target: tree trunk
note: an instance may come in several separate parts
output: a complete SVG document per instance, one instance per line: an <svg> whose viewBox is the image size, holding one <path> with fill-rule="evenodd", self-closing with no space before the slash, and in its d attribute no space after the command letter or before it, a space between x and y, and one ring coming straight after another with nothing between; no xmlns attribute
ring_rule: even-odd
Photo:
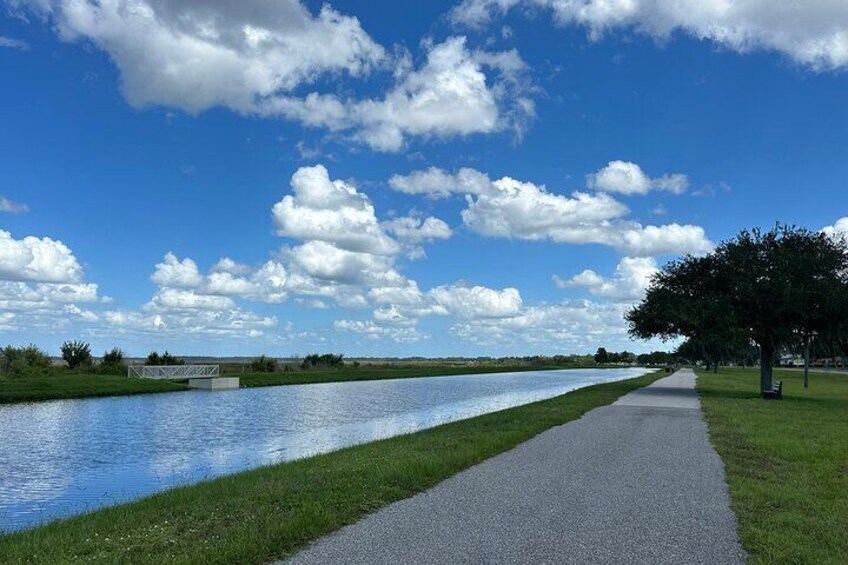
<svg viewBox="0 0 848 565"><path fill-rule="evenodd" d="M771 390L772 386L772 367L774 348L772 344L764 344L760 346L760 383L761 391Z"/></svg>
<svg viewBox="0 0 848 565"><path fill-rule="evenodd" d="M804 378L804 389L807 389L809 384L809 370L810 348L810 338L806 338L805 343L805 355Z"/></svg>
<svg viewBox="0 0 848 565"><path fill-rule="evenodd" d="M717 362L716 361L713 365L713 373L717 374L719 366L719 363Z"/></svg>

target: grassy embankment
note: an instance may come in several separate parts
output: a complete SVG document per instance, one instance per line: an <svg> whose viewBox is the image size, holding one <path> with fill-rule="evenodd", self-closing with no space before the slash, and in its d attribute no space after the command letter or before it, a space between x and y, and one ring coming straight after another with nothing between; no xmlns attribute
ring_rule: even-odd
<svg viewBox="0 0 848 565"><path fill-rule="evenodd" d="M659 371L639 378L584 388L559 397L310 458L257 469L154 495L148 498L22 532L0 536L0 563L136 563L140 564L185 563L258 564L285 557L312 540L351 523L385 505L413 495L474 464L509 449L547 429L575 419L595 407L608 404L630 390L649 384L665 374Z"/></svg>
<svg viewBox="0 0 848 565"><path fill-rule="evenodd" d="M722 369L718 374L699 373L698 386L712 441L725 464L734 509L739 521L741 539L753 563L844 564L848 555L848 376L811 373L809 390L803 390L803 374L795 371L775 371L775 377L784 382L784 400L764 402L758 398L759 375L757 370Z"/></svg>
<svg viewBox="0 0 848 565"><path fill-rule="evenodd" d="M189 388L186 384L163 380L131 379L124 376L81 374L66 372L41 376L14 378L0 378L0 404L59 399L67 399L87 397L137 394L186 390Z"/></svg>
<svg viewBox="0 0 848 565"><path fill-rule="evenodd" d="M189 390L184 382L130 378L123 376L82 374L65 371L43 376L22 378L0 378L0 404L8 403L103 396L124 395ZM462 367L451 366L393 367L347 367L331 370L294 371L290 372L231 374L240 377L241 386L252 387L330 382L455 375L460 374L577 368L572 366L565 367L495 366L469 366Z"/></svg>

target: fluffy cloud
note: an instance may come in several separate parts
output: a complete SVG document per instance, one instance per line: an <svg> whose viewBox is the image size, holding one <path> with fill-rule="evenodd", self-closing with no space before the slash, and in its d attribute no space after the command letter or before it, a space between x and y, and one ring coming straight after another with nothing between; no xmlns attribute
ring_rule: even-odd
<svg viewBox="0 0 848 565"><path fill-rule="evenodd" d="M605 192L594 193L576 192L569 196L549 192L545 187L507 177L492 181L483 173L470 169L462 169L454 174L432 167L423 171L416 171L404 176L396 175L390 181L390 187L403 192L432 195L440 197L454 193L465 194L467 206L461 213L465 226L475 232L486 236L580 244L593 243L613 246L626 255L639 256L681 253L702 253L713 247L700 226L672 224L661 226L645 226L625 219L630 209ZM667 190L681 185L673 176L652 180L644 177L648 187L663 185Z"/></svg>
<svg viewBox="0 0 848 565"><path fill-rule="evenodd" d="M351 131L354 138L377 150L397 151L402 148L407 136L437 137L442 138L513 129L519 136L535 112L532 100L522 94L523 82L518 78L526 66L516 51L495 53L473 52L467 49L465 37L453 37L442 43L430 45L426 63L418 70L405 70L401 67L397 84L381 99L343 100L336 96L313 93L303 98L281 96L265 101L259 111L262 115L279 115L298 120L309 126L322 126L334 131ZM495 79L491 84L487 81L486 68L494 71Z"/></svg>
<svg viewBox="0 0 848 565"><path fill-rule="evenodd" d="M29 207L25 204L16 202L4 197L0 197L0 212L5 212L9 213L18 214L25 213L29 211Z"/></svg>
<svg viewBox="0 0 848 565"><path fill-rule="evenodd" d="M672 224L657 226L643 226L636 224L629 228L611 235L612 244L626 254L634 256L668 255L685 253L696 254L701 254L712 250L713 245L707 237L702 226Z"/></svg>
<svg viewBox="0 0 848 565"><path fill-rule="evenodd" d="M12 6L28 10L52 22L65 41L87 41L106 51L120 70L123 94L132 106L164 105L194 114L220 105L246 115L279 116L341 132L380 151L400 151L408 136L451 137L513 129L519 137L534 114L533 101L525 95L527 81L518 79L526 67L515 50L495 53L467 49L464 37L452 37L439 44L425 39L426 61L417 69L413 69L407 52L392 57L364 31L357 18L340 14L326 3L315 16L298 0L195 3L188 0L7 0ZM375 68L393 68L396 81L381 98L349 99L326 93L295 94L299 88L342 74L360 78Z"/></svg>
<svg viewBox="0 0 848 565"><path fill-rule="evenodd" d="M33 285L29 283L9 281L0 281L0 310L29 311L41 310L45 312L51 312L55 309L67 304L88 303L98 303L98 285L90 283L40 283Z"/></svg>
<svg viewBox="0 0 848 565"><path fill-rule="evenodd" d="M377 221L374 208L367 196L359 192L352 186L340 180L332 181L326 168L321 165L311 167L302 167L294 173L291 183L294 194L286 196L273 207L272 213L278 234L304 240L315 240L329 243L343 250L380 255L393 255L400 251L399 245L385 233Z"/></svg>
<svg viewBox="0 0 848 565"><path fill-rule="evenodd" d="M381 223L369 198L350 184L340 180L331 180L325 167L319 165L314 167L302 167L292 177L292 195L285 196L272 210L278 234L303 240L301 244L283 248L280 257L290 271L286 289L293 294L331 298L338 304L347 307L360 308L368 305L368 288L407 288L411 282L396 270L395 263L401 252L416 259L424 254L419 244L450 237L452 232L447 224L438 218L408 216Z"/></svg>
<svg viewBox="0 0 848 565"><path fill-rule="evenodd" d="M415 243L423 241L431 241L439 239L448 239L454 234L447 223L440 219L433 217L427 217L423 219L415 217L401 217L383 224L386 230L392 233L399 239Z"/></svg>
<svg viewBox="0 0 848 565"><path fill-rule="evenodd" d="M421 333L414 327L407 327L385 326L373 321L338 320L334 324L335 329L341 331L350 332L362 335L368 339L375 340L389 339L401 343L407 343L416 342L426 338L427 336Z"/></svg>
<svg viewBox="0 0 848 565"><path fill-rule="evenodd" d="M623 322L624 305L609 303L598 303L586 300L575 300L557 304L545 304L524 308L519 315L510 317L468 320L453 325L450 332L462 341L481 347L497 346L499 350L510 348L517 351L526 351L528 346L536 350L540 349L552 351L592 351L600 343L605 343L609 348L620 349L632 347Z"/></svg>
<svg viewBox="0 0 848 565"><path fill-rule="evenodd" d="M271 329L278 325L276 318L260 316L237 308L230 308L225 310L203 309L185 309L174 311L165 310L145 312L112 310L104 312L103 319L109 326L109 335L126 333L151 333L172 335L178 337L197 335L233 338L257 338L265 335Z"/></svg>
<svg viewBox="0 0 848 565"><path fill-rule="evenodd" d="M407 175L395 175L390 178L389 184L394 190L409 194L423 194L431 198L444 198L454 193L479 195L491 191L492 185L488 176L474 169L468 168L462 168L455 174L451 174L439 168L433 166L425 170L415 171Z"/></svg>
<svg viewBox="0 0 848 565"><path fill-rule="evenodd" d="M293 266L312 277L327 281L351 285L388 286L404 284L406 279L392 268L392 259L385 256L345 250L325 242L312 240L290 250L288 254Z"/></svg>
<svg viewBox="0 0 848 565"><path fill-rule="evenodd" d="M668 191L674 194L682 194L688 186L688 178L682 174L674 174L653 178L648 177L636 163L615 160L609 162L606 166L595 173L587 176L587 185L591 188L605 192L614 192L631 195L636 194L646 194L652 190Z"/></svg>
<svg viewBox="0 0 848 565"><path fill-rule="evenodd" d="M559 242L582 243L597 241L599 231L604 231L605 223L628 214L627 207L605 194L593 195L576 191L571 197L550 193L543 187L505 177L492 183L495 190L490 193L479 194L476 198L467 195L467 208L461 213L465 226L482 235L534 240L548 239Z"/></svg>
<svg viewBox="0 0 848 565"><path fill-rule="evenodd" d="M741 53L757 49L778 50L797 62L819 69L836 69L848 66L848 3L830 0L807 0L803 2L775 2L771 0L556 0L465 0L450 13L454 22L475 26L479 26L517 6L547 8L553 11L555 21L560 25L581 25L587 27L593 39L598 39L605 33L617 28L632 28L660 39L666 38L679 30L701 40L708 40Z"/></svg>
<svg viewBox="0 0 848 565"><path fill-rule="evenodd" d="M144 310L151 312L164 311L203 310L228 310L235 309L235 304L231 298L225 296L207 295L198 294L191 290L171 288L160 288L148 304L144 305Z"/></svg>
<svg viewBox="0 0 848 565"><path fill-rule="evenodd" d="M98 322L98 313L80 305L96 304L102 300L98 295L98 284L83 282L83 270L70 249L61 242L48 238L26 237L21 240L14 239L9 232L0 230L0 323L0 331L33 331L54 332L76 322Z"/></svg>
<svg viewBox="0 0 848 565"><path fill-rule="evenodd" d="M153 282L161 286L170 287L181 287L190 288L198 286L203 282L203 278L199 271L197 264L192 260L188 258L181 261L172 253L168 252L161 263L156 264L154 273L150 277Z"/></svg>
<svg viewBox="0 0 848 565"><path fill-rule="evenodd" d="M21 240L14 239L9 231L0 230L0 280L45 282L64 283L80 282L82 278L82 269L76 258L68 247L61 242L47 237L40 238L29 236Z"/></svg>
<svg viewBox="0 0 848 565"><path fill-rule="evenodd" d="M650 282L651 278L657 271L657 264L654 259L647 257L633 258L625 257L618 264L614 277L610 278L605 278L592 270L586 270L567 280L554 276L554 283L561 288L575 287L588 289L591 294L610 299L616 302L632 303L641 299Z"/></svg>
<svg viewBox="0 0 848 565"><path fill-rule="evenodd" d="M229 273L235 275L245 274L251 271L250 267L246 265L238 263L230 258L226 257L222 257L211 269L211 272L216 273Z"/></svg>
<svg viewBox="0 0 848 565"><path fill-rule="evenodd" d="M833 238L841 237L848 238L848 217L843 217L836 221L833 225L823 228L822 232Z"/></svg>
<svg viewBox="0 0 848 565"><path fill-rule="evenodd" d="M470 319L491 318L503 318L517 316L522 308L522 300L518 290L514 288L507 288L500 291L480 286L469 287L462 284L437 287L428 292L428 296L449 313L460 318Z"/></svg>
<svg viewBox="0 0 848 565"><path fill-rule="evenodd" d="M40 0L24 3L53 21L63 39L69 41L87 40L107 52L120 70L124 95L133 106L160 104L195 113L216 106L225 106L240 112L253 112L258 100L290 91L299 86L311 83L323 75L346 72L354 76L362 75L385 58L384 49L369 37L356 18L342 15L326 4L315 17L297 0L225 2L219 1L199 3L187 0Z"/></svg>

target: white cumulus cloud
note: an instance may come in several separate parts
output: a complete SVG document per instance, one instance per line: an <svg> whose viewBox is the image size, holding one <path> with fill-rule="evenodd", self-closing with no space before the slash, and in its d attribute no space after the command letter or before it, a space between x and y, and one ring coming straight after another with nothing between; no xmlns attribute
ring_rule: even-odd
<svg viewBox="0 0 848 565"><path fill-rule="evenodd" d="M833 225L827 226L821 230L829 236L834 238L839 237L848 238L848 217L843 217L836 221Z"/></svg>
<svg viewBox="0 0 848 565"><path fill-rule="evenodd" d="M663 175L657 178L651 178L643 172L640 166L634 163L619 160L609 161L605 167L594 173L587 176L587 185L591 188L606 192L614 192L631 195L636 194L643 195L652 190L666 191L675 194L682 194L688 186L688 179L686 175L678 174Z"/></svg>
<svg viewBox="0 0 848 565"><path fill-rule="evenodd" d="M451 17L454 22L478 27L516 7L550 9L558 25L580 25L588 28L591 39L597 39L617 29L632 29L664 40L679 31L701 40L707 40L740 53L761 49L779 51L799 63L819 70L838 69L848 66L848 3L838 0L777 1L771 0L469 0L465 0L452 10Z"/></svg>
<svg viewBox="0 0 848 565"><path fill-rule="evenodd" d="M171 252L167 252L161 263L156 264L154 273L149 277L153 282L161 286L168 287L180 287L189 288L199 286L203 281L203 277L200 272L196 263L191 258L186 258L180 261L178 257Z"/></svg>
<svg viewBox="0 0 848 565"><path fill-rule="evenodd" d="M436 287L428 292L428 296L445 309L451 314L461 318L471 319L488 318L502 318L516 316L522 311L522 301L519 291L515 288L506 288L502 290L497 290L481 286L468 287L462 284Z"/></svg>
<svg viewBox="0 0 848 565"><path fill-rule="evenodd" d="M326 3L315 16L298 0L263 1L259 0L196 2L188 0L39 0L31 2L17 2L50 19L65 41L88 41L106 51L120 70L123 94L133 106L164 105L195 113L217 106L225 106L240 112L253 112L258 100L290 91L301 85L312 83L321 76L343 72L356 76L366 73L385 58L385 51L364 31L356 17L342 15Z"/></svg>
<svg viewBox="0 0 848 565"><path fill-rule="evenodd" d="M82 280L83 270L70 248L60 241L45 237L41 238L29 236L19 240L14 239L10 232L0 230L0 280L46 282L78 282Z"/></svg>
<svg viewBox="0 0 848 565"><path fill-rule="evenodd" d="M656 261L649 257L640 257L636 258L626 257L621 259L612 278L605 278L594 271L587 269L569 279L565 279L555 276L554 281L559 288L567 288L571 287L586 288L591 294L618 302L632 303L638 301L643 297L652 277L658 271Z"/></svg>
<svg viewBox="0 0 848 565"><path fill-rule="evenodd" d="M492 53L467 50L465 37L452 37L441 43L431 45L424 65L419 70L401 70L398 82L383 98L359 100L342 99L334 95L312 93L302 98L280 96L263 102L259 113L265 115L279 115L298 120L307 125L324 127L334 131L349 131L354 138L379 151L399 151L408 136L445 138L495 132L510 129L520 136L535 113L534 103L523 93L525 81L518 79L526 66L516 51ZM490 81L485 69L489 69L494 78Z"/></svg>
<svg viewBox="0 0 848 565"><path fill-rule="evenodd" d="M385 233L377 220L374 208L369 198L344 181L330 179L327 169L321 165L311 167L302 167L294 173L291 183L294 194L286 196L274 206L272 212L278 234L304 240L315 240L329 243L343 250L380 255L392 255L399 252L400 246Z"/></svg>
<svg viewBox="0 0 848 565"><path fill-rule="evenodd" d="M612 246L626 255L638 256L683 253L702 253L711 249L712 245L701 226L672 224L660 226L645 226L625 218L630 212L628 207L604 191L594 193L577 191L568 196L551 192L543 186L506 177L493 181L484 173L470 169L462 169L454 174L432 167L422 171L414 171L404 176L396 175L390 179L390 187L403 192L441 196L464 193L467 206L461 213L464 225L472 231L486 236L530 240L547 240L562 243L585 244L592 243ZM679 186L672 176L659 179L647 179L648 185L661 183Z"/></svg>

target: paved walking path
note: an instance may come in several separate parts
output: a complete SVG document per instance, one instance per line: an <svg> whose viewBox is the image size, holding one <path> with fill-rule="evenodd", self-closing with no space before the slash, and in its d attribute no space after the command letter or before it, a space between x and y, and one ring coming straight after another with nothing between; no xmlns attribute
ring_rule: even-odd
<svg viewBox="0 0 848 565"><path fill-rule="evenodd" d="M547 431L513 449L466 470L423 493L390 505L355 524L319 540L289 561L293 564L442 564L665 563L742 564L746 557L738 542L735 516L731 513L722 463L709 441L691 371L682 370L643 389L629 393L610 406L594 409L581 419Z"/></svg>

